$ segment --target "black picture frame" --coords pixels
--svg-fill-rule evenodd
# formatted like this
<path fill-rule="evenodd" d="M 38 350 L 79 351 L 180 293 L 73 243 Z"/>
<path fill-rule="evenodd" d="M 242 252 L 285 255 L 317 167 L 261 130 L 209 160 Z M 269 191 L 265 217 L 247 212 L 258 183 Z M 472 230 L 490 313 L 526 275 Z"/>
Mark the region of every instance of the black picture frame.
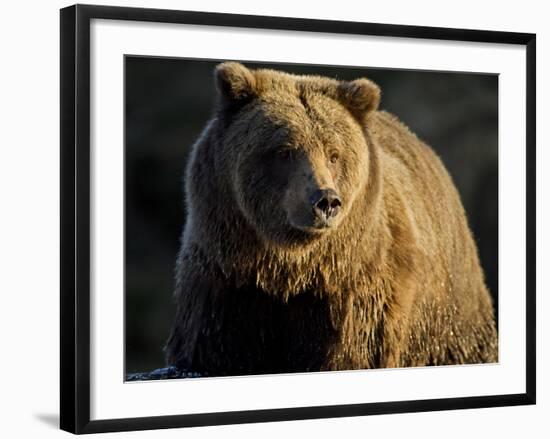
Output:
<path fill-rule="evenodd" d="M 118 7 L 75 5 L 61 10 L 60 28 L 61 140 L 60 162 L 61 166 L 61 276 L 60 425 L 62 429 L 76 434 L 151 429 L 340 417 L 535 404 L 536 396 L 535 245 L 536 190 L 535 186 L 536 78 L 536 34 L 519 33 L 305 19 Z M 91 19 L 121 20 L 300 31 L 493 43 L 520 45 L 526 46 L 526 156 L 527 160 L 526 235 L 526 359 L 525 393 L 503 395 L 324 406 L 142 417 L 122 419 L 90 420 L 90 143 L 90 23 Z"/>

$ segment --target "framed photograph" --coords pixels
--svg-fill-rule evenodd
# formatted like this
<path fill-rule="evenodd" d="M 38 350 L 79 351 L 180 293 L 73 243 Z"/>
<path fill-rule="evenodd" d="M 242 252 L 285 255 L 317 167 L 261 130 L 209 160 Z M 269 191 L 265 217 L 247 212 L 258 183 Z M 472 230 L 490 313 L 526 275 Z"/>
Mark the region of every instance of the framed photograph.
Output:
<path fill-rule="evenodd" d="M 76 5 L 61 10 L 61 429 L 75 433 L 86 433 L 535 404 L 535 34 L 163 10 Z"/>

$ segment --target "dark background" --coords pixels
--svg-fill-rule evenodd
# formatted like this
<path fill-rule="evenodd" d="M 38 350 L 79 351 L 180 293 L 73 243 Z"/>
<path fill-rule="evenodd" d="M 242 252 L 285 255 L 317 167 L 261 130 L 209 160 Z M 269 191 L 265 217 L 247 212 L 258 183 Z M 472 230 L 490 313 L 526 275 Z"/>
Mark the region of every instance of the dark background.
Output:
<path fill-rule="evenodd" d="M 174 265 L 185 217 L 182 184 L 183 171 L 189 150 L 210 116 L 215 102 L 213 71 L 216 61 L 139 57 L 127 56 L 125 62 L 125 256 L 126 260 L 125 287 L 126 372 L 144 371 L 164 366 L 162 348 L 168 335 L 174 312 L 172 297 Z M 278 64 L 246 63 L 250 67 L 269 67 L 294 73 L 326 75 L 340 79 L 354 79 L 365 76 L 373 80 L 382 88 L 382 108 L 395 114 L 438 153 L 452 176 L 459 191 L 477 243 L 488 286 L 497 306 L 498 292 L 498 77 L 494 75 Z"/>

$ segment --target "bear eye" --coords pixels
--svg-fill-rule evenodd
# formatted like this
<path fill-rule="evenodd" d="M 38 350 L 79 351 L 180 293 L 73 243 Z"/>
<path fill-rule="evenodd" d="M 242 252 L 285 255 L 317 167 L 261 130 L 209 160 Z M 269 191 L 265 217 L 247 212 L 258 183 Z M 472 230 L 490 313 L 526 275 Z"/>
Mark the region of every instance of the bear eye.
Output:
<path fill-rule="evenodd" d="M 288 161 L 292 159 L 292 151 L 288 149 L 284 149 L 277 152 L 277 157 L 281 160 Z"/>
<path fill-rule="evenodd" d="M 339 157 L 338 153 L 337 152 L 333 152 L 330 156 L 330 162 L 334 164 L 335 163 L 338 161 Z"/>

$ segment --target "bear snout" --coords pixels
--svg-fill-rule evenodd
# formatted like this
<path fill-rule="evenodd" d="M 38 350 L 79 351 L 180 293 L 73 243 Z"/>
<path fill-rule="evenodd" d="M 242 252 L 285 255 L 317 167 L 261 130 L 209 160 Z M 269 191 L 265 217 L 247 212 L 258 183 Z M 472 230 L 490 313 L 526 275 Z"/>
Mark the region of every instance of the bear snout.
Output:
<path fill-rule="evenodd" d="M 342 204 L 341 199 L 334 189 L 321 189 L 315 191 L 310 195 L 309 200 L 316 218 L 320 219 L 327 225 L 330 220 L 338 215 Z"/>

